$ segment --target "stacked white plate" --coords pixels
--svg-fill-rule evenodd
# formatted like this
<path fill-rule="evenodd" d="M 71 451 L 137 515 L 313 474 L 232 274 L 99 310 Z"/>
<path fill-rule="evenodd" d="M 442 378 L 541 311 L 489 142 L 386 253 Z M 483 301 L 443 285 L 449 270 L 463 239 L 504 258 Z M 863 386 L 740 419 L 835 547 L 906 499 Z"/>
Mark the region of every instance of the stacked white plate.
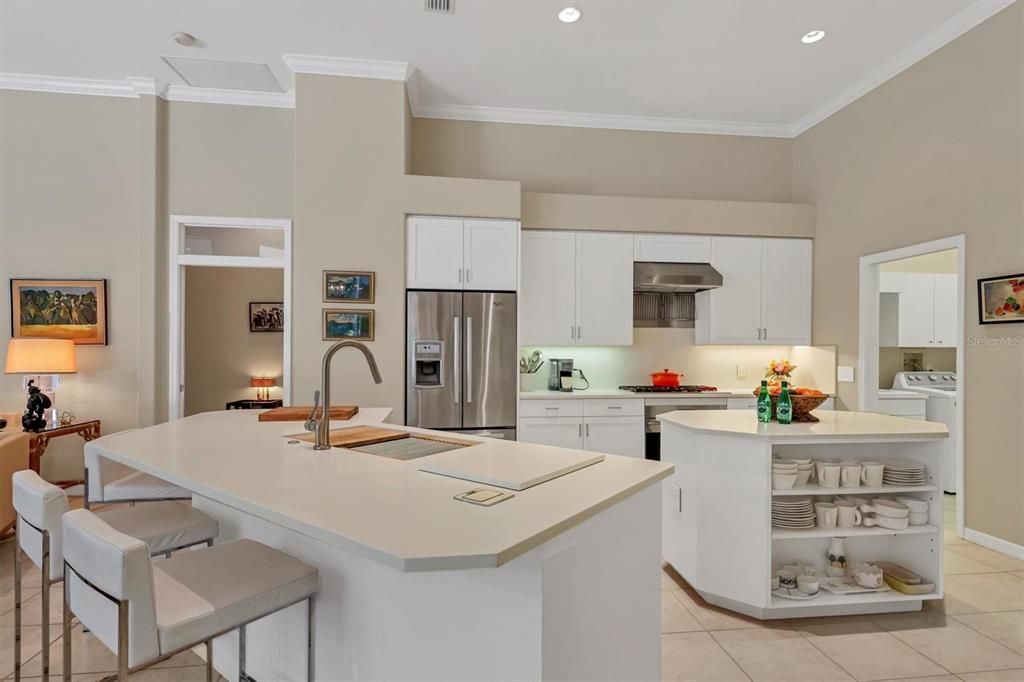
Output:
<path fill-rule="evenodd" d="M 908 461 L 893 461 L 895 462 L 885 464 L 883 472 L 883 484 L 889 485 L 910 486 L 923 485 L 927 483 L 927 471 L 925 465 L 919 463 Z"/>
<path fill-rule="evenodd" d="M 789 497 L 783 496 L 772 498 L 772 526 L 779 528 L 793 530 L 802 530 L 815 528 L 815 514 L 811 497 Z"/>

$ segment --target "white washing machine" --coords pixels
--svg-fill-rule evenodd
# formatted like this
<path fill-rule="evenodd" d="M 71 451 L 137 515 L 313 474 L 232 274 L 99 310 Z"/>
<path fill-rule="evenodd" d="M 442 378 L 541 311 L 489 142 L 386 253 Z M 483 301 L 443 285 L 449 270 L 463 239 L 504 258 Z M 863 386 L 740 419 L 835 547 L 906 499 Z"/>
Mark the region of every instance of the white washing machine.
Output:
<path fill-rule="evenodd" d="M 948 493 L 957 493 L 956 465 L 958 460 L 957 453 L 957 425 L 956 418 L 958 394 L 956 373 L 940 372 L 898 372 L 893 383 L 893 389 L 918 392 L 926 395 L 926 420 L 945 424 L 950 432 L 944 447 L 943 463 L 942 488 Z"/>

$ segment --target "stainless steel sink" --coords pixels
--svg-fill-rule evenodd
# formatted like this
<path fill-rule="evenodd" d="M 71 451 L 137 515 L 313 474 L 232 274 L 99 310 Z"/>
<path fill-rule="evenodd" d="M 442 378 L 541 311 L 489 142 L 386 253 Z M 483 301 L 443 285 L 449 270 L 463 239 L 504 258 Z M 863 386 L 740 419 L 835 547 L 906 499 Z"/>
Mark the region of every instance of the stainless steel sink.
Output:
<path fill-rule="evenodd" d="M 442 441 L 431 438 L 424 438 L 413 435 L 407 438 L 366 445 L 357 446 L 350 449 L 360 452 L 402 461 L 407 461 L 448 451 L 460 449 L 469 445 Z"/>

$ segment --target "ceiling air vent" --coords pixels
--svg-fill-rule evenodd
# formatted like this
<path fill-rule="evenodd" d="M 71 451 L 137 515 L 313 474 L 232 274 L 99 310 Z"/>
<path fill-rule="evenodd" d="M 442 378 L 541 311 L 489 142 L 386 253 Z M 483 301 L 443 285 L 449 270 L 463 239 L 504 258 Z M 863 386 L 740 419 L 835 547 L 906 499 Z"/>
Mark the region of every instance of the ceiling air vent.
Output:
<path fill-rule="evenodd" d="M 431 12 L 454 14 L 454 0 L 424 0 L 424 11 Z"/>

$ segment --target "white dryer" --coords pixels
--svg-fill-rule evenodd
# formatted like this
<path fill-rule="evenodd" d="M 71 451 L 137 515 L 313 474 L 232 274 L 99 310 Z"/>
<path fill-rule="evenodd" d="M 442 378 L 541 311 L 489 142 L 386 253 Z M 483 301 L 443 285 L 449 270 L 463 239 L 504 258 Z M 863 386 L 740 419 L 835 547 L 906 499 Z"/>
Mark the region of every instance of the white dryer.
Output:
<path fill-rule="evenodd" d="M 945 424 L 949 431 L 949 437 L 944 445 L 942 487 L 948 493 L 957 493 L 957 425 L 956 418 L 958 395 L 957 374 L 948 372 L 923 372 L 898 372 L 894 380 L 893 389 L 918 392 L 927 395 L 926 410 L 926 420 Z"/>

